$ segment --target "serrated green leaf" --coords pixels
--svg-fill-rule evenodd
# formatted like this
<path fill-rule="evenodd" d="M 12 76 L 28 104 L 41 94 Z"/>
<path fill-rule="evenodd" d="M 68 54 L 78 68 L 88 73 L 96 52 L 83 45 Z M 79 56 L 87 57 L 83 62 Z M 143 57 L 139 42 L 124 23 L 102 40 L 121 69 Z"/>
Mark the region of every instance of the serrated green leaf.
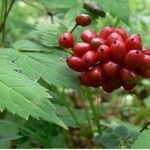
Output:
<path fill-rule="evenodd" d="M 66 31 L 68 30 L 64 24 L 60 23 L 59 24 L 57 23 L 53 24 L 52 25 L 50 21 L 46 22 L 41 22 L 37 25 L 36 29 L 37 27 L 37 31 L 36 34 L 40 35 L 37 38 L 39 39 L 33 39 L 36 40 L 40 41 L 43 44 L 50 47 L 55 47 L 59 46 L 58 43 L 58 38 L 60 35 L 61 34 Z"/>
<path fill-rule="evenodd" d="M 38 80 L 41 78 L 45 80 L 47 83 L 56 85 L 57 86 L 64 86 L 69 88 L 80 89 L 80 85 L 79 80 L 75 74 L 70 70 L 66 64 L 66 62 L 61 59 L 58 55 L 54 55 L 37 53 L 21 53 L 16 51 L 12 49 L 1 49 L 0 52 L 0 58 L 12 61 L 14 63 L 22 69 L 22 73 L 28 76 L 33 79 Z"/>
<path fill-rule="evenodd" d="M 68 25 L 69 24 L 75 23 L 75 17 L 80 14 L 82 14 L 80 13 L 84 10 L 80 7 L 73 7 L 75 8 L 71 8 L 65 15 L 65 21 Z"/>
<path fill-rule="evenodd" d="M 77 0 L 63 0 L 63 3 L 62 0 L 41 0 L 41 2 L 45 4 L 47 6 L 49 6 L 49 8 L 54 8 L 52 9 L 57 8 L 70 8 L 76 6 L 78 2 Z"/>
<path fill-rule="evenodd" d="M 106 11 L 107 11 L 112 15 L 116 17 L 117 17 L 125 22 L 128 22 L 129 16 L 129 9 L 128 2 L 129 4 L 128 0 L 94 0 Z"/>
<path fill-rule="evenodd" d="M 50 96 L 46 91 L 46 89 L 41 86 L 34 81 L 30 79 L 26 76 L 14 70 L 10 67 L 6 68 L 4 62 L 0 63 L 0 111 L 2 111 L 6 109 L 13 114 L 16 114 L 23 118 L 28 119 L 30 115 L 34 118 L 39 119 L 43 118 L 41 119 L 51 122 L 55 123 L 65 128 L 67 127 L 62 122 L 56 115 L 55 112 L 54 107 L 50 101 L 47 99 L 51 97 Z M 6 65 L 8 66 L 7 62 Z"/>
<path fill-rule="evenodd" d="M 138 139 L 137 138 L 137 142 L 136 140 L 135 142 L 132 146 L 132 148 L 141 149 L 149 149 L 150 147 L 150 141 L 149 143 L 150 137 L 150 131 L 146 131 L 142 132 Z"/>
<path fill-rule="evenodd" d="M 47 51 L 49 50 L 40 45 L 32 41 L 28 40 L 21 40 L 19 41 L 18 41 L 14 43 L 13 44 L 14 49 L 18 50 L 19 51 L 39 51 L 39 52 L 43 51 Z"/>

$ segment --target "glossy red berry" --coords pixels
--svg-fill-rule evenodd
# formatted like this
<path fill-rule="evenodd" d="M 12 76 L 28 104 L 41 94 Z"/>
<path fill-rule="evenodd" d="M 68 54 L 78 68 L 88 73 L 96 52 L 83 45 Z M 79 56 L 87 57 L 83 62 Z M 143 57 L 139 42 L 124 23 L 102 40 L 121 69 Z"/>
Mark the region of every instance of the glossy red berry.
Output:
<path fill-rule="evenodd" d="M 69 32 L 65 32 L 67 33 L 63 33 L 62 36 L 61 34 L 58 40 L 59 45 L 67 49 L 73 47 L 74 42 L 74 38 L 72 34 Z"/>
<path fill-rule="evenodd" d="M 110 46 L 112 47 L 110 47 L 113 59 L 117 62 L 123 62 L 124 60 L 124 58 L 127 52 L 125 46 L 124 42 L 120 41 L 117 41 Z"/>
<path fill-rule="evenodd" d="M 110 26 L 106 26 L 108 27 L 104 27 L 101 31 L 100 30 L 99 37 L 105 39 L 106 40 L 110 34 L 114 31 L 114 28 Z"/>
<path fill-rule="evenodd" d="M 128 51 L 131 50 L 142 50 L 142 45 L 141 40 L 139 35 L 138 35 L 132 34 L 134 35 L 130 35 L 130 36 L 126 38 L 125 42 L 126 46 L 126 48 Z"/>
<path fill-rule="evenodd" d="M 140 74 L 145 78 L 150 78 L 150 68 L 146 69 L 141 69 L 141 70 Z"/>
<path fill-rule="evenodd" d="M 83 63 L 85 68 L 88 69 L 92 67 L 93 67 L 97 60 L 97 57 L 96 52 L 93 51 L 89 51 L 87 52 L 83 55 L 82 60 Z"/>
<path fill-rule="evenodd" d="M 115 76 L 117 76 L 119 73 L 121 67 L 120 66 L 120 65 L 112 61 L 108 61 L 110 62 L 105 63 L 102 68 L 104 73 L 105 73 L 105 75 L 110 77 Z"/>
<path fill-rule="evenodd" d="M 114 28 L 114 32 L 116 32 L 120 34 L 123 39 L 126 39 L 127 38 L 127 34 L 124 28 L 119 27 L 115 29 Z"/>
<path fill-rule="evenodd" d="M 133 70 L 129 70 L 125 68 L 122 68 L 120 72 L 120 76 L 122 80 L 126 83 L 131 83 L 129 84 L 133 83 L 136 83 L 139 78 L 138 74 L 134 71 Z"/>
<path fill-rule="evenodd" d="M 102 83 L 104 78 L 103 73 L 100 67 L 98 66 L 94 68 L 91 70 L 91 80 L 96 84 L 100 86 Z"/>
<path fill-rule="evenodd" d="M 114 32 L 110 34 L 107 39 L 107 45 L 111 46 L 111 44 L 115 43 L 117 41 L 122 41 L 123 43 L 123 39 L 120 34 L 119 34 L 115 32 Z"/>
<path fill-rule="evenodd" d="M 105 92 L 110 93 L 114 91 L 115 90 L 111 87 L 113 86 L 110 86 L 109 81 L 105 81 L 107 80 L 103 81 L 102 87 Z"/>
<path fill-rule="evenodd" d="M 73 47 L 73 49 L 72 49 L 75 55 L 81 57 L 87 52 L 90 50 L 91 50 L 90 44 L 86 43 L 76 43 Z"/>
<path fill-rule="evenodd" d="M 127 83 L 123 83 L 123 87 L 126 91 L 130 91 L 134 89 L 136 85 L 134 84 Z"/>
<path fill-rule="evenodd" d="M 92 81 L 90 77 L 91 77 L 89 72 L 82 72 L 80 75 L 80 80 L 83 85 L 88 86 L 92 86 Z"/>
<path fill-rule="evenodd" d="M 89 15 L 85 14 L 81 14 L 81 15 L 76 16 L 75 20 L 77 25 L 84 26 L 82 27 L 87 26 L 91 24 L 91 17 Z"/>
<path fill-rule="evenodd" d="M 134 69 L 138 68 L 142 65 L 143 55 L 141 51 L 139 50 L 132 50 L 128 52 L 125 57 L 124 62 L 127 68 Z"/>
<path fill-rule="evenodd" d="M 148 49 L 144 48 L 143 50 L 142 48 L 142 53 L 148 55 L 150 55 L 150 49 Z"/>
<path fill-rule="evenodd" d="M 111 52 L 110 48 L 106 45 L 103 45 L 99 46 L 99 47 L 97 51 L 97 59 L 102 63 L 106 62 L 110 59 L 111 53 Z"/>
<path fill-rule="evenodd" d="M 96 38 L 92 39 L 90 43 L 91 47 L 93 50 L 97 50 L 100 45 L 105 45 L 106 44 L 106 40 L 105 40 L 101 38 Z"/>
<path fill-rule="evenodd" d="M 85 70 L 84 66 L 82 60 L 83 59 L 79 59 L 81 58 L 74 56 L 69 57 L 67 59 L 67 63 L 69 67 L 75 71 L 80 72 L 86 71 Z"/>
<path fill-rule="evenodd" d="M 141 66 L 142 69 L 150 69 L 150 55 L 144 54 L 143 54 Z"/>
<path fill-rule="evenodd" d="M 91 40 L 97 37 L 96 33 L 91 30 L 87 29 L 88 30 L 84 30 L 81 34 L 81 38 L 84 42 L 89 43 L 91 42 Z"/>

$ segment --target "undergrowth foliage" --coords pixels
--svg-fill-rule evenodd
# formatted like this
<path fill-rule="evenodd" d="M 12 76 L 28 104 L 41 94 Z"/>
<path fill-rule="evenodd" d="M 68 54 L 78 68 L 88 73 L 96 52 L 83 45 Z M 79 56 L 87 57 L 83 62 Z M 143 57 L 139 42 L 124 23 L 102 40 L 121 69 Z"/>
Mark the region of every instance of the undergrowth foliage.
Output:
<path fill-rule="evenodd" d="M 62 33 L 71 31 L 75 24 L 74 20 L 76 16 L 82 13 L 89 14 L 94 22 L 89 27 L 96 31 L 100 28 L 107 25 L 122 26 L 126 27 L 128 32 L 136 32 L 135 20 L 129 18 L 129 3 L 133 4 L 127 0 L 115 0 L 112 4 L 110 0 L 95 0 L 91 1 L 73 0 L 59 0 L 30 0 L 32 1 L 24 0 L 1 0 L 0 3 L 0 112 L 0 148 L 100 148 L 150 148 L 149 142 L 147 142 L 150 137 L 149 130 L 146 129 L 149 125 L 148 119 L 150 103 L 150 99 L 148 95 L 150 90 L 149 86 L 150 82 L 149 79 L 142 80 L 137 86 L 136 90 L 129 93 L 120 90 L 111 94 L 106 93 L 101 89 L 97 89 L 82 87 L 80 82 L 78 73 L 70 70 L 66 63 L 66 59 L 70 54 L 58 45 L 58 38 Z M 78 26 L 74 34 L 77 43 L 80 41 L 79 33 L 88 28 Z M 141 26 L 147 26 L 142 21 Z M 145 124 L 141 130 L 141 126 Z"/>

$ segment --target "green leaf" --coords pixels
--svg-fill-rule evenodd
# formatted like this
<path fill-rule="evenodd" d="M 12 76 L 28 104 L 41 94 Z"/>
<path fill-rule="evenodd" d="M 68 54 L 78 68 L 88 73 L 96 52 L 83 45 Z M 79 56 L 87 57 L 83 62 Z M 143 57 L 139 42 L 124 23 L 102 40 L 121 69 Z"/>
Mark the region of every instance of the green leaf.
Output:
<path fill-rule="evenodd" d="M 80 14 L 82 14 L 80 13 L 84 10 L 80 7 L 76 7 L 72 8 L 66 13 L 65 17 L 65 21 L 68 25 L 69 24 L 75 23 L 75 17 Z"/>
<path fill-rule="evenodd" d="M 119 126 L 115 128 L 114 131 L 114 132 L 119 138 L 124 139 L 128 138 L 130 134 L 130 133 L 127 127 L 123 126 Z"/>
<path fill-rule="evenodd" d="M 80 85 L 79 80 L 75 74 L 70 70 L 66 64 L 66 62 L 61 59 L 58 55 L 45 54 L 37 53 L 24 53 L 18 52 L 12 49 L 1 49 L 0 52 L 0 58 L 9 60 L 13 62 L 22 69 L 22 73 L 28 76 L 33 79 L 38 80 L 41 78 L 45 80 L 48 84 L 53 84 L 57 86 L 63 86 L 79 90 L 80 89 Z"/>
<path fill-rule="evenodd" d="M 66 127 L 62 121 L 56 116 L 54 107 L 50 101 L 47 99 L 51 97 L 50 96 L 47 92 L 45 88 L 41 86 L 26 76 L 18 72 L 12 68 L 12 65 L 9 66 L 7 62 L 6 63 L 1 61 L 0 62 L 0 111 L 2 111 L 6 109 L 13 114 L 16 114 L 23 118 L 28 119 L 30 115 L 31 116 L 36 119 L 42 119 L 51 122 L 55 123 L 65 128 L 67 128 Z"/>
<path fill-rule="evenodd" d="M 47 4 L 45 5 L 50 7 L 48 8 L 54 8 L 52 9 L 57 8 L 70 8 L 76 6 L 78 1 L 76 0 L 63 0 L 63 3 L 62 0 L 41 0 L 42 3 Z"/>
<path fill-rule="evenodd" d="M 104 10 L 109 12 L 109 13 L 115 17 L 117 17 L 127 23 L 129 18 L 129 9 L 128 2 L 129 4 L 128 0 L 95 0 Z"/>
<path fill-rule="evenodd" d="M 118 148 L 119 146 L 120 141 L 117 135 L 116 135 L 112 133 L 104 133 L 100 138 L 100 143 L 106 147 L 107 148 Z"/>
<path fill-rule="evenodd" d="M 150 137 L 150 131 L 146 131 L 142 132 L 142 133 L 137 140 L 138 141 L 134 141 L 136 142 L 132 145 L 132 148 L 141 149 L 149 149 L 150 147 L 150 141 L 149 143 Z"/>
<path fill-rule="evenodd" d="M 40 45 L 32 41 L 28 40 L 21 40 L 16 42 L 13 44 L 14 49 L 18 50 L 19 51 L 39 51 L 39 52 L 43 51 L 47 51 L 49 50 Z"/>
<path fill-rule="evenodd" d="M 38 41 L 43 44 L 49 47 L 55 47 L 59 46 L 58 43 L 58 38 L 60 35 L 61 34 L 66 31 L 67 31 L 67 29 L 65 25 L 61 23 L 57 24 L 59 23 L 51 24 L 51 22 L 49 21 L 45 22 L 41 22 L 37 25 L 36 30 L 37 28 L 37 32 L 35 32 L 36 36 L 35 38 L 34 36 L 34 40 Z M 38 37 L 37 35 L 38 33 Z M 31 36 L 33 36 L 32 34 Z"/>

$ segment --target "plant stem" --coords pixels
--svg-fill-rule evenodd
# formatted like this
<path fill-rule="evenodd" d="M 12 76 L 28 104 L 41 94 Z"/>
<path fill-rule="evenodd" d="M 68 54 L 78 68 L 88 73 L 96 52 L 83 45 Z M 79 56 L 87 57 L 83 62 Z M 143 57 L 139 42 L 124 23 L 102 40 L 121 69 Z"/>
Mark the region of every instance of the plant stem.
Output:
<path fill-rule="evenodd" d="M 72 110 L 69 106 L 66 101 L 66 95 L 64 91 L 64 87 L 61 95 L 61 96 L 65 103 L 65 105 L 70 114 L 74 120 L 77 126 L 79 127 L 80 125 L 76 116 Z"/>
<path fill-rule="evenodd" d="M 78 25 L 77 23 L 70 32 L 71 33 L 75 30 Z"/>
<path fill-rule="evenodd" d="M 94 100 L 92 96 L 92 94 L 90 90 L 90 89 L 87 88 L 86 93 L 86 98 L 87 98 L 90 105 L 90 107 L 92 111 L 95 123 L 97 127 L 98 132 L 101 133 L 102 131 L 99 120 L 99 115 L 96 110 L 93 102 Z"/>
<path fill-rule="evenodd" d="M 16 0 L 12 0 L 10 4 L 8 9 L 4 15 L 3 21 L 2 22 L 0 26 L 0 33 L 4 27 L 8 16 L 10 12 L 15 1 Z M 4 0 L 4 2 L 7 2 L 7 0 Z"/>

